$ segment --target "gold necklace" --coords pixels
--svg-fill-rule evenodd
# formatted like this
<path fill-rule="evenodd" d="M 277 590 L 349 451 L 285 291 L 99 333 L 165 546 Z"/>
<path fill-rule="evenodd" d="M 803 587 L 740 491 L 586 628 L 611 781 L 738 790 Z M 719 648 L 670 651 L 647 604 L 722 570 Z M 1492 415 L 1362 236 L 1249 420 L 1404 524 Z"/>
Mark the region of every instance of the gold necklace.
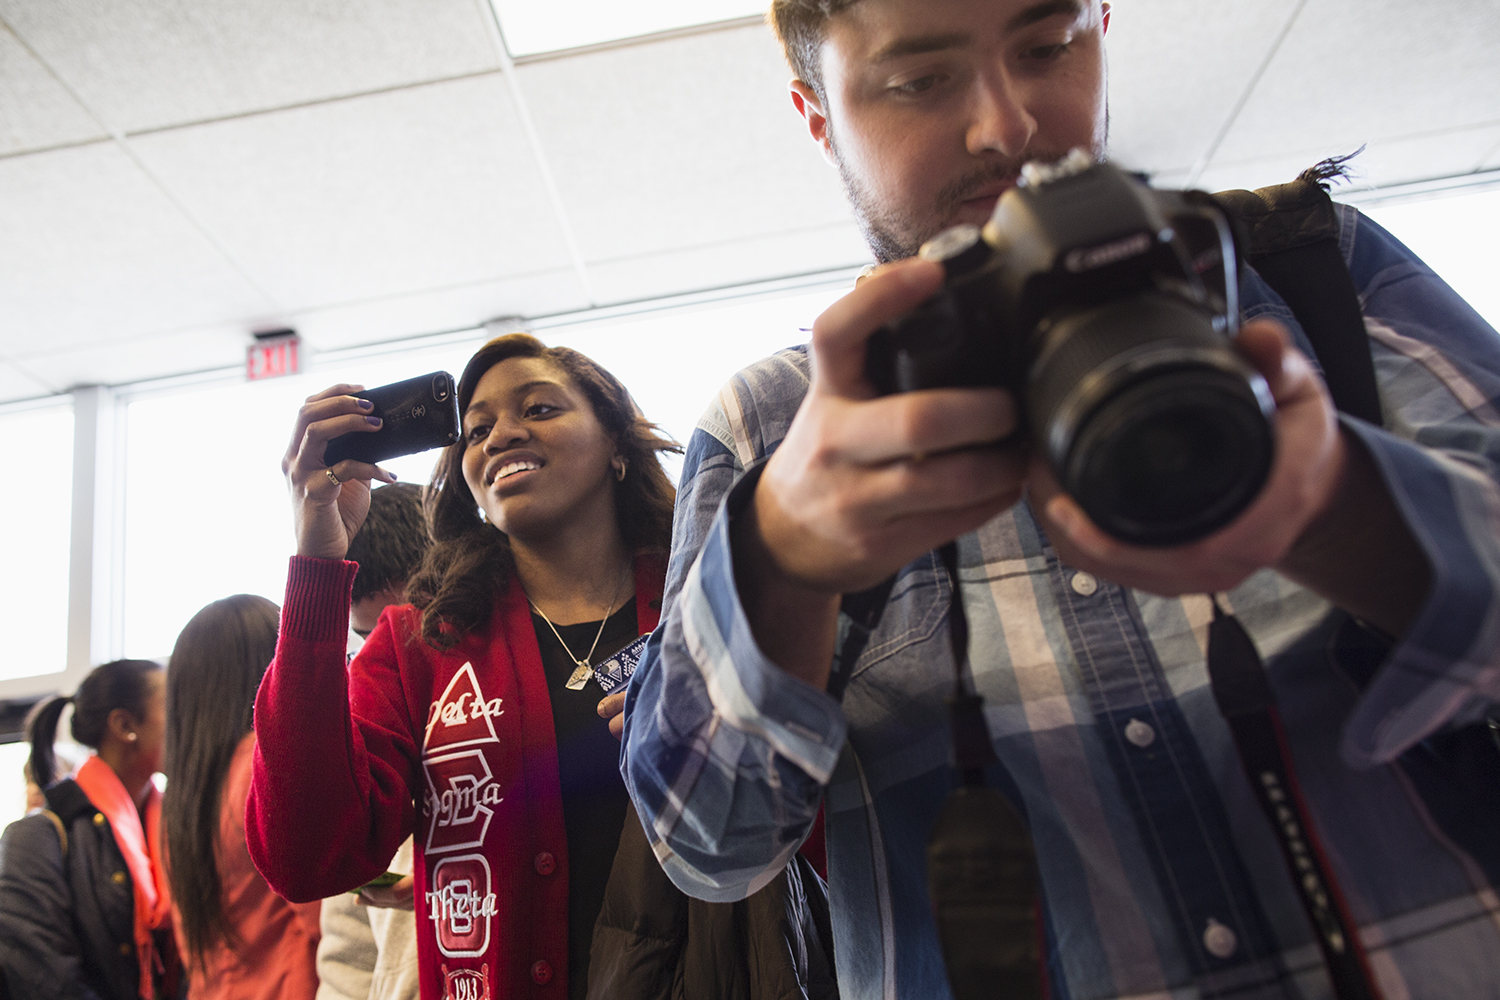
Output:
<path fill-rule="evenodd" d="M 561 636 L 557 628 L 539 607 L 528 598 L 528 603 L 534 612 L 540 616 L 549 627 L 569 658 L 577 665 L 565 684 L 566 689 L 575 691 L 583 689 L 592 675 L 592 668 L 589 663 L 597 647 L 608 619 L 614 611 L 614 605 L 625 582 L 623 575 L 607 607 L 594 640 L 585 658 L 578 658 L 571 650 Z"/>

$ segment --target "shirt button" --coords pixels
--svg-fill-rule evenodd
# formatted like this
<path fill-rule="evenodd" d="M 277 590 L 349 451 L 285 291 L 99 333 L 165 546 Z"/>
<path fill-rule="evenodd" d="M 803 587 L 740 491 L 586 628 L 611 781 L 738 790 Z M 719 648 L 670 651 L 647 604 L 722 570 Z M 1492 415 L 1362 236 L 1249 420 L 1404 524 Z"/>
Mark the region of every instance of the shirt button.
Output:
<path fill-rule="evenodd" d="M 1231 929 L 1214 919 L 1210 917 L 1203 935 L 1204 945 L 1211 954 L 1220 959 L 1226 959 L 1233 955 L 1237 948 L 1237 937 Z"/>
<path fill-rule="evenodd" d="M 1072 589 L 1078 594 L 1085 597 L 1093 595 L 1098 590 L 1098 581 L 1093 575 L 1081 571 L 1074 574 L 1070 582 Z"/>
<path fill-rule="evenodd" d="M 552 977 L 552 969 L 549 963 L 544 960 L 537 960 L 531 968 L 531 975 L 534 982 L 539 985 L 545 985 L 549 983 Z"/>
<path fill-rule="evenodd" d="M 127 943 L 121 943 L 118 948 L 119 952 L 122 956 L 127 956 L 131 955 L 133 950 L 131 945 Z"/>
<path fill-rule="evenodd" d="M 1153 727 L 1143 721 L 1132 718 L 1125 727 L 1124 734 L 1127 740 L 1138 748 L 1145 748 L 1154 743 L 1156 736 Z"/>
<path fill-rule="evenodd" d="M 93 817 L 93 823 L 97 826 L 101 826 L 105 824 L 105 819 L 102 814 L 96 812 Z"/>
<path fill-rule="evenodd" d="M 121 885 L 125 883 L 126 879 L 126 874 L 122 871 L 116 871 L 111 876 L 112 881 L 116 884 Z"/>
<path fill-rule="evenodd" d="M 549 852 L 544 851 L 537 854 L 534 859 L 534 868 L 539 875 L 546 876 L 552 874 L 556 868 L 556 860 L 553 854 Z"/>

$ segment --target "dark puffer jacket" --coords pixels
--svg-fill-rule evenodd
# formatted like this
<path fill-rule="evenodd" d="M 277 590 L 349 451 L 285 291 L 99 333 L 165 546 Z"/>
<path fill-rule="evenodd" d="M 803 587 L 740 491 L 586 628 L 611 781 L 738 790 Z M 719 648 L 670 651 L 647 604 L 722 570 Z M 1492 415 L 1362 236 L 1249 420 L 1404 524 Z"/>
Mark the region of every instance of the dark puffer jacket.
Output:
<path fill-rule="evenodd" d="M 748 899 L 733 903 L 710 903 L 687 897 L 671 883 L 652 852 L 632 805 L 627 816 L 591 947 L 588 1000 L 838 1000 L 832 957 L 832 937 L 826 886 L 800 853 L 776 879 Z"/>
<path fill-rule="evenodd" d="M 133 882 L 108 822 L 73 780 L 67 778 L 47 788 L 48 811 L 34 814 L 8 825 L 0 839 L 0 965 L 11 997 L 20 1000 L 136 1000 L 139 993 L 139 973 L 133 934 Z"/>

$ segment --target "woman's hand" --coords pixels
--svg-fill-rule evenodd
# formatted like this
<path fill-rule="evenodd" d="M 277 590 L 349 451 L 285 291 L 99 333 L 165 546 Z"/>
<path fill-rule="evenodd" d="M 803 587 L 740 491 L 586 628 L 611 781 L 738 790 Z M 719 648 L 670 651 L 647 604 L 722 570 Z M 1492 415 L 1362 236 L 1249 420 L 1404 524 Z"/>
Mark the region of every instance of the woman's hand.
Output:
<path fill-rule="evenodd" d="M 360 527 L 369 510 L 371 478 L 394 483 L 397 477 L 377 466 L 348 459 L 336 463 L 331 469 L 322 462 L 327 441 L 347 433 L 372 433 L 380 428 L 381 419 L 369 415 L 373 403 L 348 395 L 364 387 L 340 383 L 308 398 L 300 411 L 282 467 L 292 496 L 294 525 L 298 555 L 341 560 L 347 552 L 350 540 Z"/>
<path fill-rule="evenodd" d="M 414 911 L 414 876 L 407 875 L 389 886 L 366 886 L 360 889 L 357 899 L 361 905 L 410 911 Z"/>

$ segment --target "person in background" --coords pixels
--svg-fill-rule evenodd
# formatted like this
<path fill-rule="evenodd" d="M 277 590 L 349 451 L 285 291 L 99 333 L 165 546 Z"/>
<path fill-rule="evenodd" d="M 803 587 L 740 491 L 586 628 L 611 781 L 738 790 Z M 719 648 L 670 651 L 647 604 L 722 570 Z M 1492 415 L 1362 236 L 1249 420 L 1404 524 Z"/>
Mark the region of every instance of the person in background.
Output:
<path fill-rule="evenodd" d="M 239 594 L 208 604 L 187 623 L 173 647 L 167 675 L 166 771 L 170 780 L 162 807 L 177 930 L 190 979 L 190 1000 L 312 1000 L 318 988 L 314 958 L 318 940 L 318 903 L 291 904 L 274 894 L 251 864 L 246 848 L 243 820 L 255 739 L 251 717 L 256 690 L 275 650 L 278 622 L 277 605 L 261 596 Z"/>
<path fill-rule="evenodd" d="M 369 889 L 360 894 L 338 893 L 323 900 L 320 919 L 322 936 L 317 950 L 318 1000 L 411 1000 L 418 995 L 415 919 L 410 907 L 411 885 L 384 890 Z M 404 604 L 407 583 L 420 567 L 430 542 L 423 513 L 421 487 L 407 483 L 394 483 L 371 491 L 369 515 L 350 542 L 347 560 L 358 564 L 351 594 L 349 655 L 351 659 L 372 631 L 385 607 Z M 408 876 L 412 870 L 412 837 L 407 837 L 386 869 Z M 407 907 L 372 905 L 389 901 L 403 890 Z"/>
<path fill-rule="evenodd" d="M 0 984 L 17 1000 L 91 998 L 126 1000 L 178 995 L 180 966 L 170 923 L 171 898 L 161 860 L 161 795 L 152 780 L 162 760 L 165 715 L 163 674 L 159 664 L 145 660 L 117 660 L 92 669 L 72 697 L 54 697 L 40 704 L 26 723 L 31 749 L 27 768 L 44 793 L 45 808 L 9 825 L 0 839 Z M 58 778 L 53 748 L 61 712 L 71 703 L 73 741 L 94 751 L 71 777 Z"/>

